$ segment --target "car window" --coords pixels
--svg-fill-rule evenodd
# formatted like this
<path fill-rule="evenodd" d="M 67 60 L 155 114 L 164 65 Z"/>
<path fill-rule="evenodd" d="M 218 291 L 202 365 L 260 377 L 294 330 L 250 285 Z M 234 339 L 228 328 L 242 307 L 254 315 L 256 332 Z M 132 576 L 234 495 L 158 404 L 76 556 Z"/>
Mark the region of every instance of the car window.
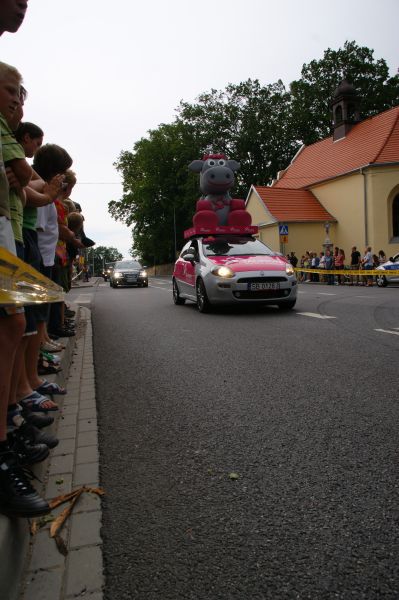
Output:
<path fill-rule="evenodd" d="M 115 269 L 140 269 L 142 268 L 140 263 L 136 261 L 118 261 L 115 265 Z"/>
<path fill-rule="evenodd" d="M 224 237 L 212 238 L 203 238 L 202 243 L 205 256 L 226 256 L 271 255 L 275 254 L 270 248 L 255 238 L 234 236 L 235 237 L 223 236 Z"/>

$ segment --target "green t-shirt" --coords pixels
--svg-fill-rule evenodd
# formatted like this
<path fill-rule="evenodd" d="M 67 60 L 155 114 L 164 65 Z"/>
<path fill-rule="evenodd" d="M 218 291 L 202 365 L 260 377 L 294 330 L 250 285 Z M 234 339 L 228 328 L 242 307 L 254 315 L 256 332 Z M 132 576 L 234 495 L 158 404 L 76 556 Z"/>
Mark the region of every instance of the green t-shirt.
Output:
<path fill-rule="evenodd" d="M 5 168 L 3 160 L 2 150 L 3 132 L 3 122 L 8 128 L 8 125 L 0 113 L 0 216 L 6 217 L 10 220 L 9 199 L 9 189 L 7 177 L 5 172 Z"/>
<path fill-rule="evenodd" d="M 23 148 L 16 140 L 13 133 L 4 118 L 0 120 L 2 143 L 3 159 L 5 164 L 15 159 L 25 159 L 25 153 Z M 11 188 L 9 191 L 9 203 L 11 222 L 15 239 L 16 241 L 23 242 L 22 232 L 23 214 L 23 205 L 20 197 L 16 191 Z"/>

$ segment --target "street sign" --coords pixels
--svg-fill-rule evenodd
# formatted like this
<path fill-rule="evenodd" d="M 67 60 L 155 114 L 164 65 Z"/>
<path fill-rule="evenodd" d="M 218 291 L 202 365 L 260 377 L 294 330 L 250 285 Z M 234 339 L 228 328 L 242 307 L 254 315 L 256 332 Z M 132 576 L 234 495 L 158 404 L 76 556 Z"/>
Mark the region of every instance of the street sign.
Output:
<path fill-rule="evenodd" d="M 288 235 L 280 235 L 280 243 L 285 244 L 289 243 L 288 242 Z"/>
<path fill-rule="evenodd" d="M 281 224 L 283 225 L 279 225 L 279 232 L 280 236 L 284 235 L 288 235 L 288 225 L 286 224 Z"/>

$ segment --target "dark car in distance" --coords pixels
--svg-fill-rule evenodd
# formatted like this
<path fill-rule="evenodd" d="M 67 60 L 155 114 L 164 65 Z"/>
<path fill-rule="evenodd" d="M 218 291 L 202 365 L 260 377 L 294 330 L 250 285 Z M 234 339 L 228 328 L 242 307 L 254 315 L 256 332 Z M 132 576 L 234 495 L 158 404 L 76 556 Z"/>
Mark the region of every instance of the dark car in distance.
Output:
<path fill-rule="evenodd" d="M 104 281 L 108 281 L 109 280 L 113 270 L 115 263 L 116 262 L 108 262 L 110 263 L 106 263 L 105 266 L 104 270 L 102 272 L 102 276 L 104 279 Z"/>
<path fill-rule="evenodd" d="M 137 260 L 124 260 L 122 261 L 117 261 L 110 276 L 110 286 L 114 288 L 121 286 L 127 286 L 148 287 L 148 275 L 146 270 Z"/>

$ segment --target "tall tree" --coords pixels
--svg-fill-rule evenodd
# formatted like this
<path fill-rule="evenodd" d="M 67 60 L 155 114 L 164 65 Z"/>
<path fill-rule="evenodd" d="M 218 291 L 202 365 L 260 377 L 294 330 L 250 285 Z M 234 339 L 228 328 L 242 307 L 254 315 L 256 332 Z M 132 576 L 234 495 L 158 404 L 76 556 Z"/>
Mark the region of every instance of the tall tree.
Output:
<path fill-rule="evenodd" d="M 87 258 L 88 263 L 94 270 L 93 274 L 97 274 L 100 275 L 106 263 L 113 262 L 120 260 L 124 257 L 116 248 L 112 247 L 100 246 L 95 247 L 97 248 L 89 248 Z"/>
<path fill-rule="evenodd" d="M 188 178 L 187 164 L 198 156 L 199 148 L 193 128 L 179 121 L 172 124 L 161 125 L 158 129 L 150 131 L 148 138 L 143 138 L 134 145 L 133 151 L 122 151 L 115 165 L 118 171 L 122 174 L 124 194 L 121 200 L 109 202 L 109 211 L 115 218 L 123 221 L 128 225 L 133 225 L 134 252 L 146 263 L 151 264 L 173 261 L 175 257 L 174 239 L 176 234 L 178 247 L 181 247 L 183 229 L 189 226 L 189 221 L 194 209 L 197 192 L 193 180 Z"/>
<path fill-rule="evenodd" d="M 313 61 L 303 66 L 300 80 L 293 81 L 287 90 L 282 81 L 262 86 L 258 80 L 249 80 L 236 84 L 230 84 L 223 90 L 213 90 L 201 94 L 194 103 L 181 102 L 174 123 L 161 125 L 135 144 L 132 151 L 122 151 L 115 165 L 123 178 L 123 197 L 109 203 L 109 210 L 113 217 L 133 226 L 134 252 L 148 264 L 172 261 L 174 257 L 175 235 L 177 239 L 177 248 L 181 247 L 183 229 L 189 226 L 198 194 L 198 178 L 187 170 L 188 163 L 208 151 L 221 152 L 242 162 L 234 192 L 235 197 L 246 197 L 251 184 L 268 185 L 281 169 L 286 168 L 302 143 L 309 144 L 330 135 L 331 127 L 330 101 L 336 88 L 342 79 L 347 78 L 354 84 L 363 101 L 361 107 L 362 117 L 373 115 L 399 103 L 399 77 L 389 77 L 389 70 L 384 59 L 375 60 L 371 49 L 359 46 L 354 42 L 346 42 L 343 48 L 336 50 L 327 49 L 322 59 Z"/>
<path fill-rule="evenodd" d="M 374 50 L 359 46 L 353 41 L 346 41 L 343 48 L 337 50 L 327 49 L 322 59 L 318 60 L 313 60 L 308 64 L 303 65 L 300 79 L 292 82 L 290 88 L 292 101 L 291 118 L 293 131 L 298 141 L 309 144 L 330 135 L 332 118 L 329 107 L 334 91 L 342 79 L 348 79 L 355 87 L 362 100 L 361 105 L 361 116 L 364 118 L 383 111 L 399 103 L 399 77 L 389 77 L 389 69 L 384 59 L 374 60 Z"/>

